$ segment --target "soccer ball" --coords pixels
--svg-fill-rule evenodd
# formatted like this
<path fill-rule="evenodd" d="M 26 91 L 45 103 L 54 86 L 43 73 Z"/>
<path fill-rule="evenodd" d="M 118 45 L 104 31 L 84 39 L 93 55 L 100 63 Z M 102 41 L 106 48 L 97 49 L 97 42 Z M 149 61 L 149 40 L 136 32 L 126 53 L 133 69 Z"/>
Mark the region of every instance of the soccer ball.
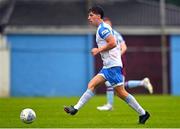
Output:
<path fill-rule="evenodd" d="M 36 118 L 36 114 L 32 109 L 28 108 L 24 109 L 23 109 L 20 114 L 20 118 L 24 123 L 29 124 L 33 122 Z"/>

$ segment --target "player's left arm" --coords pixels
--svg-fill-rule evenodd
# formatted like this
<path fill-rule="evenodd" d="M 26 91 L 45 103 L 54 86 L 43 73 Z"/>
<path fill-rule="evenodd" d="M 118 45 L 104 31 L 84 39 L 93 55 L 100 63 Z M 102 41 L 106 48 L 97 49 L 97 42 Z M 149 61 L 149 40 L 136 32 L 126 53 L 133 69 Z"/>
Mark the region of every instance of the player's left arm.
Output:
<path fill-rule="evenodd" d="M 105 39 L 107 43 L 107 44 L 97 49 L 99 49 L 99 52 L 102 52 L 107 51 L 114 48 L 115 46 L 116 48 L 116 41 L 113 35 L 111 34 Z"/>
<path fill-rule="evenodd" d="M 98 48 L 94 48 L 92 49 L 92 53 L 94 56 L 101 52 L 107 51 L 114 48 L 115 46 L 116 48 L 116 41 L 113 35 L 111 34 L 105 39 L 107 43 L 107 44 L 103 46 Z"/>

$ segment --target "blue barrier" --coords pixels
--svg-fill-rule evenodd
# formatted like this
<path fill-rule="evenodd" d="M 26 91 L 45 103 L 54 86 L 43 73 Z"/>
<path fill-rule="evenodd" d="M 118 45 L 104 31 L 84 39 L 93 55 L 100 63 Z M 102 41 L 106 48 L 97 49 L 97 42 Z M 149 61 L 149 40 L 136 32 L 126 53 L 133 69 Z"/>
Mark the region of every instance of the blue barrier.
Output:
<path fill-rule="evenodd" d="M 89 35 L 23 35 L 12 35 L 7 35 L 11 49 L 11 96 L 80 96 L 84 92 L 87 87 L 88 82 L 92 77 L 94 73 L 94 63 L 93 58 L 90 53 L 90 51 L 93 45 L 93 36 Z"/>
<path fill-rule="evenodd" d="M 180 75 L 180 36 L 171 36 L 170 42 L 171 54 L 170 53 L 171 59 L 170 57 L 171 61 L 171 93 L 174 95 L 180 95 L 180 77 L 179 79 Z"/>

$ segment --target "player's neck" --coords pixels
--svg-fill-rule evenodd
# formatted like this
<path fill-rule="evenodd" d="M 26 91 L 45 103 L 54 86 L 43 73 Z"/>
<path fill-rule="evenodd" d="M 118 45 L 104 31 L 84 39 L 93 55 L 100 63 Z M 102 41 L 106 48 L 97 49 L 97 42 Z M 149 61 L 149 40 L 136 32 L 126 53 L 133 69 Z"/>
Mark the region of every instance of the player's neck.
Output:
<path fill-rule="evenodd" d="M 97 22 L 97 26 L 98 26 L 104 21 L 102 19 Z"/>

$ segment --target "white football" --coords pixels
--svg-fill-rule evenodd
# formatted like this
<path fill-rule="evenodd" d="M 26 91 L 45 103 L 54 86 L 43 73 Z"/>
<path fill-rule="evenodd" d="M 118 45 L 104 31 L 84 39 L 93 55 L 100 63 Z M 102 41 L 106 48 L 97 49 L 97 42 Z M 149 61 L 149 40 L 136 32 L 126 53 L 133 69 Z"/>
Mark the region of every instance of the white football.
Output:
<path fill-rule="evenodd" d="M 33 122 L 36 118 L 36 114 L 32 109 L 28 108 L 24 109 L 23 109 L 20 114 L 20 118 L 24 123 L 29 124 Z"/>

